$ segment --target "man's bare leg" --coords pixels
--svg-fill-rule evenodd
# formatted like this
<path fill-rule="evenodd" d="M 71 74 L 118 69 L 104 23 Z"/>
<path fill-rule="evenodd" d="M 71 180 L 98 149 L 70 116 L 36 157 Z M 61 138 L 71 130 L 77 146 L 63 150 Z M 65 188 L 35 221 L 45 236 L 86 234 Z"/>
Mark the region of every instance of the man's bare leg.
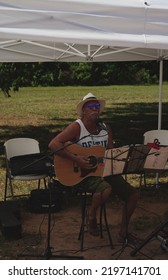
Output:
<path fill-rule="evenodd" d="M 125 203 L 124 208 L 123 206 L 122 216 L 121 227 L 119 233 L 119 239 L 121 239 L 121 241 L 125 239 L 128 232 L 128 227 L 130 219 L 132 215 L 133 214 L 140 196 L 138 192 L 136 192 L 132 194 Z"/>
<path fill-rule="evenodd" d="M 98 230 L 96 217 L 98 208 L 102 205 L 101 204 L 105 202 L 109 197 L 111 193 L 111 187 L 107 188 L 102 192 L 96 193 L 93 194 L 92 201 L 89 213 L 89 230 L 90 234 L 95 235 L 93 236 L 98 236 L 99 234 L 99 230 Z"/>

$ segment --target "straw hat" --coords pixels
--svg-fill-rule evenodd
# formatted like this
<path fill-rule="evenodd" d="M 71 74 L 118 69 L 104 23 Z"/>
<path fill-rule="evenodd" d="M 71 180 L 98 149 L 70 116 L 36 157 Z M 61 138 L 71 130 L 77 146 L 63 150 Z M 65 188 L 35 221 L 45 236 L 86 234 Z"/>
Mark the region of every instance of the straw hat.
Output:
<path fill-rule="evenodd" d="M 87 101 L 93 101 L 91 100 L 95 101 L 95 100 L 99 102 L 100 106 L 100 113 L 102 112 L 105 106 L 105 101 L 106 100 L 98 99 L 91 93 L 89 93 L 85 96 L 84 96 L 82 101 L 78 103 L 76 111 L 77 111 L 77 113 L 81 118 L 82 114 L 82 109 L 85 103 L 89 102 Z"/>

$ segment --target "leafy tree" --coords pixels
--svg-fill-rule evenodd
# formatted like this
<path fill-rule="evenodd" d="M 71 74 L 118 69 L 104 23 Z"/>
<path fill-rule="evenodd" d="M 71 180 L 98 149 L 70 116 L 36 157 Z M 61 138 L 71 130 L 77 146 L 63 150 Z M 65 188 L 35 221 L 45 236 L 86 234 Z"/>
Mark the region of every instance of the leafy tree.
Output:
<path fill-rule="evenodd" d="M 141 62 L 104 62 L 72 63 L 60 62 L 28 63 L 0 63 L 0 87 L 6 97 L 10 97 L 10 90 L 18 91 L 19 87 L 34 86 L 50 86 L 83 85 L 90 86 L 97 85 L 132 84 L 158 83 L 159 63 L 155 61 L 143 61 Z M 167 73 L 168 61 L 164 61 L 164 68 L 163 79 L 167 81 Z"/>
<path fill-rule="evenodd" d="M 10 64 L 11 63 L 0 63 L 0 85 L 1 89 L 5 95 L 5 96 L 10 97 L 9 91 L 10 93 L 11 88 L 15 91 L 17 91 L 19 87 L 17 79 L 18 78 L 17 75 L 15 65 L 14 63 Z M 14 82 L 15 80 L 15 84 Z"/>

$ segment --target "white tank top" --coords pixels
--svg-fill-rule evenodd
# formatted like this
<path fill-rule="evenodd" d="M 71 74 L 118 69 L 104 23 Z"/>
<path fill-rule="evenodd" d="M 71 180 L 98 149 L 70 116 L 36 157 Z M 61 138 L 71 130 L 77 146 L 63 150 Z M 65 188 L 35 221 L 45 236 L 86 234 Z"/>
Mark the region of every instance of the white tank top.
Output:
<path fill-rule="evenodd" d="M 102 146 L 106 148 L 107 148 L 108 144 L 108 132 L 104 129 L 101 130 L 97 135 L 93 134 L 90 134 L 86 128 L 80 118 L 75 121 L 80 125 L 80 132 L 79 141 L 76 143 L 84 147 L 98 146 Z"/>

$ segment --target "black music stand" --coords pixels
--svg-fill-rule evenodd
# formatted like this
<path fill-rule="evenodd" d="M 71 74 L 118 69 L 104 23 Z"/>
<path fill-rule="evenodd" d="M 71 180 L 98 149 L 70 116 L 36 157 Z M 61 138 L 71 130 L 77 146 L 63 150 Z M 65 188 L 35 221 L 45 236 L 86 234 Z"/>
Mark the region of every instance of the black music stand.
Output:
<path fill-rule="evenodd" d="M 121 246 L 121 248 L 120 248 L 111 255 L 113 256 L 117 254 L 118 254 L 116 258 L 116 259 L 120 259 L 119 258 L 126 248 L 128 247 L 132 249 L 134 248 L 130 242 L 128 238 L 128 230 L 127 215 L 127 201 L 125 201 L 125 205 L 126 221 L 126 235 Z"/>
<path fill-rule="evenodd" d="M 55 187 L 55 182 L 53 178 L 53 167 L 52 163 L 47 161 L 47 159 L 51 157 L 51 153 L 49 157 L 49 155 L 45 155 L 40 158 L 39 158 L 32 163 L 27 165 L 22 168 L 24 171 L 24 173 L 26 169 L 32 167 L 32 165 L 36 164 L 41 161 L 44 161 L 46 158 L 46 174 L 48 174 L 48 181 L 49 197 L 48 214 L 48 218 L 47 237 L 47 244 L 43 255 L 35 254 L 18 254 L 18 256 L 38 257 L 39 258 L 46 259 L 68 259 L 84 259 L 84 257 L 82 256 L 68 255 L 62 254 L 64 255 L 55 255 L 52 251 L 53 248 L 52 248 L 50 243 L 51 239 L 51 223 L 52 205 L 52 198 L 51 189 L 53 188 L 53 184 Z"/>
<path fill-rule="evenodd" d="M 110 150 L 112 151 L 107 151 L 106 155 L 105 156 L 105 167 L 104 176 L 115 175 L 123 174 L 140 173 L 143 171 L 143 167 L 147 156 L 149 155 L 150 147 L 143 145 L 139 145 L 135 146 L 131 145 L 130 147 L 123 147 Z M 132 249 L 134 248 L 130 242 L 128 238 L 128 228 L 127 207 L 127 199 L 125 202 L 126 224 L 126 235 L 122 245 L 120 249 L 113 253 L 112 256 L 116 255 L 118 252 L 118 255 L 116 259 L 118 259 L 127 247 L 131 248 Z M 107 171 L 106 168 L 106 164 L 107 166 Z"/>
<path fill-rule="evenodd" d="M 149 153 L 150 149 L 151 149 L 149 146 L 145 145 L 132 145 L 130 146 L 125 146 L 106 150 L 105 155 L 105 159 L 103 177 L 114 175 L 118 175 L 129 174 L 139 173 L 143 171 L 144 166 L 146 158 L 153 153 Z"/>

